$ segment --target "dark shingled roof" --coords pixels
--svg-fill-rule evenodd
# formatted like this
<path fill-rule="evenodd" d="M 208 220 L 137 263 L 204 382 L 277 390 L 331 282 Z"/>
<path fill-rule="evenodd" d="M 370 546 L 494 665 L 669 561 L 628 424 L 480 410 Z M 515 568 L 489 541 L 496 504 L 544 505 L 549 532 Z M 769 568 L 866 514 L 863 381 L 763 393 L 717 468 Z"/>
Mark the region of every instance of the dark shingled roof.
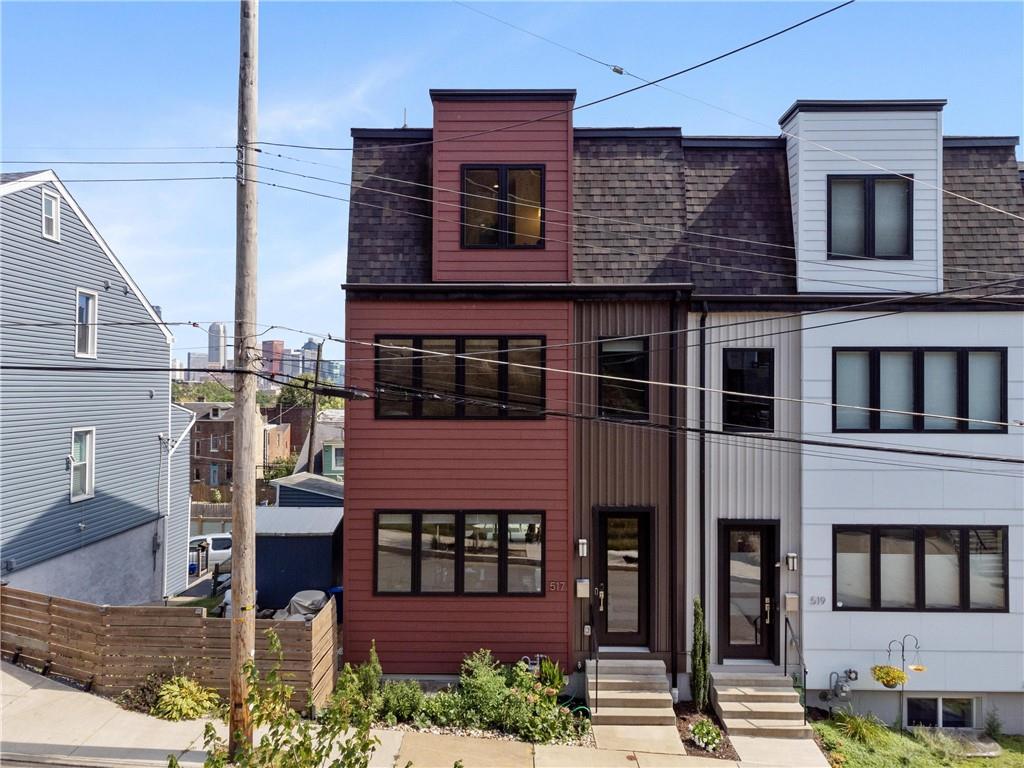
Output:
<path fill-rule="evenodd" d="M 406 180 L 425 185 L 431 185 L 431 145 L 418 143 L 415 137 L 397 140 L 359 138 L 354 135 L 352 203 L 349 216 L 348 271 L 347 281 L 351 283 L 408 283 L 429 282 L 431 278 L 432 197 L 430 188 L 372 178 L 376 176 Z M 414 145 L 402 149 L 384 148 L 407 144 Z M 389 192 L 395 192 L 411 197 L 400 197 Z"/>
<path fill-rule="evenodd" d="M 8 172 L 0 173 L 0 183 L 4 184 L 35 175 L 42 172 L 41 170 L 32 170 L 34 171 Z"/>
<path fill-rule="evenodd" d="M 1000 279 L 999 272 L 1017 274 L 1024 272 L 1024 222 L 951 195 L 945 195 L 943 202 L 943 261 L 946 268 L 945 285 L 947 289 Z M 943 153 L 943 185 L 945 189 L 1020 216 L 1024 216 L 1024 192 L 1013 146 L 946 148 Z"/>
<path fill-rule="evenodd" d="M 574 142 L 574 207 L 578 215 L 574 241 L 575 283 L 694 283 L 695 294 L 746 295 L 795 293 L 795 258 L 785 142 L 765 137 L 679 137 L 670 129 L 653 129 L 578 129 Z M 430 188 L 369 178 L 371 173 L 431 185 L 429 130 L 354 131 L 353 183 L 365 185 L 352 193 L 347 282 L 406 284 L 431 282 Z M 999 279 L 995 272 L 1024 272 L 1024 223 L 953 196 L 944 197 L 944 258 L 947 289 Z M 1012 140 L 959 137 L 947 141 L 944 151 L 944 186 L 951 191 L 1024 216 L 1024 165 L 1018 167 Z M 374 187 L 426 200 L 417 200 L 373 191 Z M 593 216 L 651 226 L 633 227 Z M 381 149 L 384 144 L 411 145 L 404 149 Z M 750 244 L 722 238 L 750 239 Z"/>

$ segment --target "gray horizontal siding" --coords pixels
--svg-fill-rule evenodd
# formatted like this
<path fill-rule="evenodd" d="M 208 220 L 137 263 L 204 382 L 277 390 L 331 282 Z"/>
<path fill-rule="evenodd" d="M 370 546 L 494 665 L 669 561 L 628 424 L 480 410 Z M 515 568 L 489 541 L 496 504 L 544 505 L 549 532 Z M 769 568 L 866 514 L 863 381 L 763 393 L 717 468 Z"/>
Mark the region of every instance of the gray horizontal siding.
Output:
<path fill-rule="evenodd" d="M 175 595 L 187 588 L 188 546 L 190 519 L 190 501 L 189 488 L 190 458 L 189 453 L 190 443 L 187 434 L 170 458 L 168 471 L 170 487 L 169 492 L 169 504 L 164 528 L 165 564 L 166 571 L 165 584 L 165 595 Z M 190 423 L 191 415 L 178 408 L 171 408 L 172 437 L 175 441 L 180 437 Z"/>
<path fill-rule="evenodd" d="M 134 292 L 125 292 L 126 282 L 67 203 L 62 201 L 60 243 L 44 239 L 40 230 L 41 191 L 38 185 L 0 198 L 0 361 L 5 365 L 68 366 L 75 370 L 57 372 L 0 370 L 0 431 L 4 437 L 0 461 L 0 542 L 4 560 L 14 559 L 16 570 L 108 537 L 158 517 L 166 504 L 166 485 L 161 498 L 157 475 L 165 458 L 157 435 L 169 432 L 169 378 L 166 372 L 99 372 L 86 370 L 95 367 L 137 367 L 168 368 L 169 344 Z M 70 473 L 66 466 L 73 426 L 96 428 L 95 497 L 70 504 Z M 97 359 L 74 358 L 76 288 L 97 292 L 98 344 Z"/>
<path fill-rule="evenodd" d="M 290 487 L 280 486 L 278 506 L 301 507 L 338 507 L 343 506 L 343 500 Z"/>

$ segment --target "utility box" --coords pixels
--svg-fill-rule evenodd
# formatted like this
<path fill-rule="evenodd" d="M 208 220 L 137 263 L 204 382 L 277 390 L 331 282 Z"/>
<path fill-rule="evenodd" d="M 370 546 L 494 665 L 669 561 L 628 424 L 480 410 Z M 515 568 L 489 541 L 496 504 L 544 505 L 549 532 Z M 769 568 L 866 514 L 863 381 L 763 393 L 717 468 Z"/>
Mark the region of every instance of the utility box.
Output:
<path fill-rule="evenodd" d="M 785 602 L 785 611 L 788 613 L 797 613 L 799 610 L 799 594 L 787 592 L 784 596 Z"/>
<path fill-rule="evenodd" d="M 590 596 L 590 580 L 587 578 L 577 578 L 575 583 L 576 585 L 576 597 L 582 599 L 588 599 Z"/>

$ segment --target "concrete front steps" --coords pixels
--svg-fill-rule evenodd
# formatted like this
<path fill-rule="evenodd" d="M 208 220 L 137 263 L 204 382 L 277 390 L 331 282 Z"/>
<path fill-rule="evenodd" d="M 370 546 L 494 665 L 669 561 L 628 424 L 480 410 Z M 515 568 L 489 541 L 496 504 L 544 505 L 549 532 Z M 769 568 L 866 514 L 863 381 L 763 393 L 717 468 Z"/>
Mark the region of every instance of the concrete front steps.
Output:
<path fill-rule="evenodd" d="M 599 661 L 591 660 L 586 661 L 587 700 L 592 714 L 592 724 L 597 725 L 628 725 L 633 726 L 656 725 L 675 725 L 676 720 L 664 662 L 656 659 L 607 659 Z"/>
<path fill-rule="evenodd" d="M 800 703 L 799 694 L 794 688 L 790 678 L 781 674 L 712 672 L 711 703 L 729 735 L 783 738 L 812 738 L 812 730 L 804 721 L 804 712 Z"/>

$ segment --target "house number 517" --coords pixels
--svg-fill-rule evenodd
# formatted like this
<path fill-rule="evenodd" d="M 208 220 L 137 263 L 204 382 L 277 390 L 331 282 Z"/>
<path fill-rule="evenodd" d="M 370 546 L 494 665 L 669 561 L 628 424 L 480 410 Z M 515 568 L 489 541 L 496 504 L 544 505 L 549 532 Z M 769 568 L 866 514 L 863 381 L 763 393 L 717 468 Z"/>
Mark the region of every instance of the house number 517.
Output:
<path fill-rule="evenodd" d="M 549 591 L 558 592 L 562 592 L 566 591 L 566 581 L 553 581 L 555 580 L 549 582 Z"/>

